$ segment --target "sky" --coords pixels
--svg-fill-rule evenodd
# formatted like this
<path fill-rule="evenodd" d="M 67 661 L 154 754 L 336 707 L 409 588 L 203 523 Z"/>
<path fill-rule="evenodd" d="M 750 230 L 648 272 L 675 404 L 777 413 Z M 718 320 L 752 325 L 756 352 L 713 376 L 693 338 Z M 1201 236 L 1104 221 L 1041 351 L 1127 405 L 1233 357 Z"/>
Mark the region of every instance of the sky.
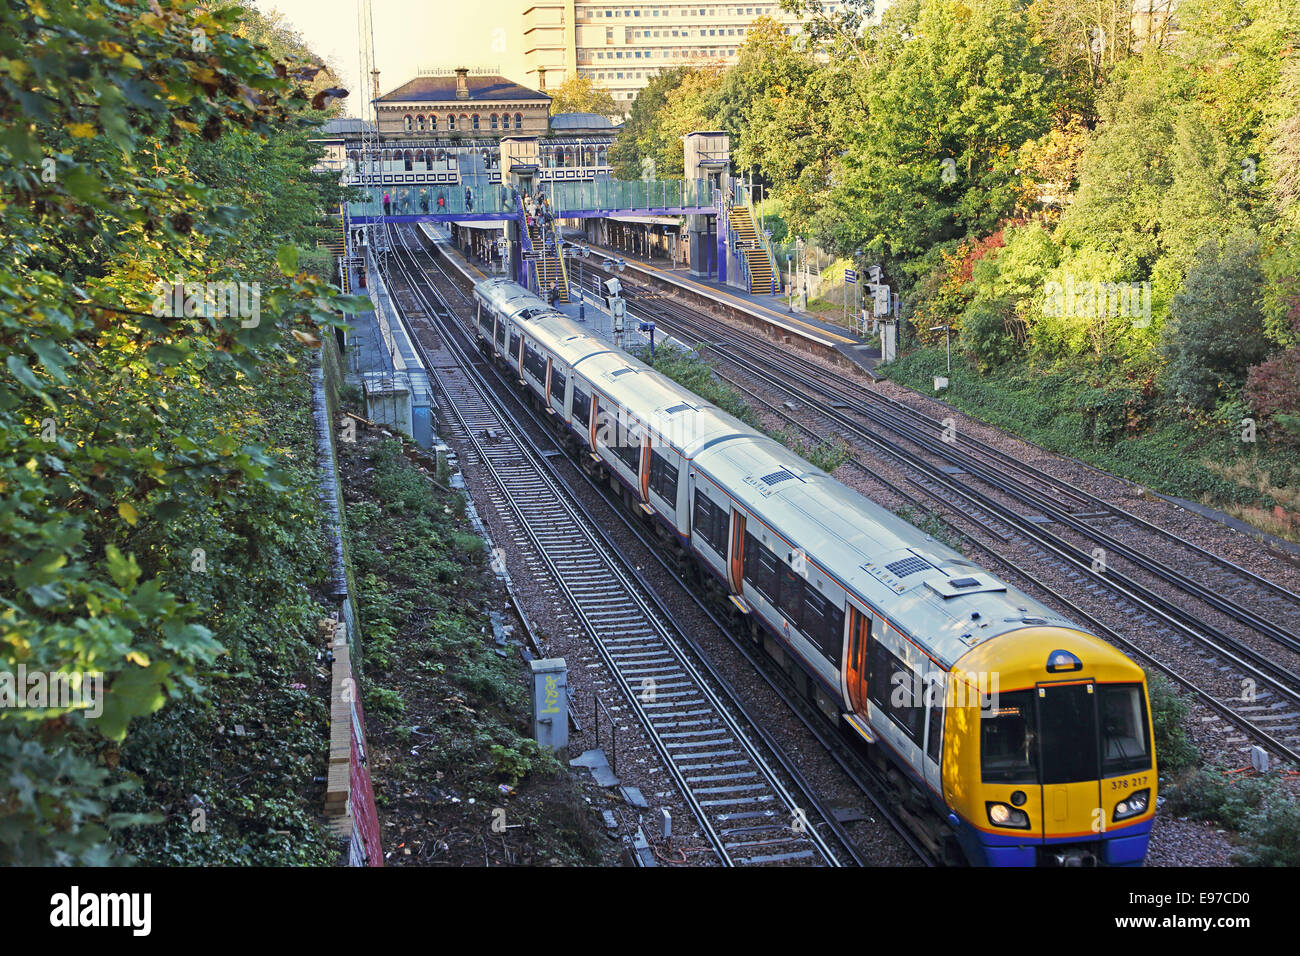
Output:
<path fill-rule="evenodd" d="M 379 67 L 381 92 L 386 93 L 415 76 L 419 68 L 489 67 L 518 82 L 526 81 L 519 19 L 525 5 L 518 0 L 372 0 L 375 60 Z M 253 4 L 264 12 L 278 10 L 303 37 L 313 51 L 340 70 L 348 90 L 356 90 L 360 79 L 358 39 L 359 0 L 253 0 Z M 348 115 L 358 115 L 364 99 L 355 93 L 344 102 Z M 889 5 L 888 0 L 876 4 L 877 16 Z"/>
<path fill-rule="evenodd" d="M 524 81 L 524 65 L 519 17 L 523 7 L 519 0 L 372 0 L 375 58 L 380 70 L 381 92 L 387 92 L 415 76 L 419 68 L 492 67 L 513 80 Z M 255 0 L 254 5 L 265 13 L 278 10 L 303 37 L 311 49 L 341 70 L 349 90 L 356 89 L 359 81 L 358 16 L 359 0 Z M 354 94 L 345 101 L 348 114 L 357 115 L 362 98 Z"/>

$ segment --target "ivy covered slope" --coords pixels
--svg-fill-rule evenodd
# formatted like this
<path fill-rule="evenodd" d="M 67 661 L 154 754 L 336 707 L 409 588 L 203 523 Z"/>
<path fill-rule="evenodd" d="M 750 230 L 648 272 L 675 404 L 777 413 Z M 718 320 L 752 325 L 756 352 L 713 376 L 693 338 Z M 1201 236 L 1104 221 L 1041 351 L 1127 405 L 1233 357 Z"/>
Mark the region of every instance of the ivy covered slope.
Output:
<path fill-rule="evenodd" d="M 571 863 L 612 862 L 620 844 L 601 837 L 593 811 L 578 782 L 530 737 L 528 676 L 517 646 L 496 646 L 490 611 L 507 608 L 507 597 L 490 568 L 484 540 L 469 530 L 464 494 L 447 489 L 445 474 L 436 479 L 404 456 L 402 443 L 368 428 L 358 429 L 355 442 L 339 444 L 348 531 L 364 645 L 361 686 L 366 713 L 369 760 L 388 863 L 400 865 Z"/>
<path fill-rule="evenodd" d="M 0 330 L 0 672 L 103 674 L 105 691 L 100 702 L 28 698 L 38 706 L 0 708 L 0 863 L 126 862 L 132 852 L 148 862 L 282 862 L 326 859 L 314 822 L 304 811 L 311 783 L 307 759 L 326 716 L 309 645 L 316 609 L 307 590 L 323 562 L 310 485 L 311 449 L 304 367 L 321 323 L 337 323 L 352 303 L 297 267 L 297 248 L 313 245 L 322 212 L 336 202 L 337 187 L 313 174 L 308 130 L 330 97 L 330 76 L 286 47 L 284 32 L 232 7 L 179 0 L 16 0 L 0 9 Z M 236 283 L 238 304 L 204 302 L 204 286 L 190 286 L 178 304 L 168 288 L 174 283 Z"/>

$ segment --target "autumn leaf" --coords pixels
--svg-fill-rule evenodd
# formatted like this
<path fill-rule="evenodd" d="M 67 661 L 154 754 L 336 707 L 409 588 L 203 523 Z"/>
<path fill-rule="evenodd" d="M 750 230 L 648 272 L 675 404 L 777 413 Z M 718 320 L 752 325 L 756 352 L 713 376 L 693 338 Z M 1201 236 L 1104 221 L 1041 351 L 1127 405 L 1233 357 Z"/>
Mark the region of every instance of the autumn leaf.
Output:
<path fill-rule="evenodd" d="M 138 513 L 134 506 L 128 502 L 121 502 L 118 506 L 119 515 L 131 526 L 135 526 L 138 521 Z"/>
<path fill-rule="evenodd" d="M 92 124 L 83 122 L 68 124 L 66 128 L 73 137 L 80 138 L 93 138 L 96 134 L 96 129 Z"/>

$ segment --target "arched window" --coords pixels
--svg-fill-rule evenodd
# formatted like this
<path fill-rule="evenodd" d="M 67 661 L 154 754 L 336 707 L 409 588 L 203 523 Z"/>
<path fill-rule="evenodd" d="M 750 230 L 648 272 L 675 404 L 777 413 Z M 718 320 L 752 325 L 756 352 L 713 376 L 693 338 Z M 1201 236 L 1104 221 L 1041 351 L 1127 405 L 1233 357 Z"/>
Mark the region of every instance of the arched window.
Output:
<path fill-rule="evenodd" d="M 491 114 L 489 119 L 490 125 L 490 130 L 497 130 L 499 123 L 499 119 L 496 113 Z"/>
<path fill-rule="evenodd" d="M 474 114 L 472 117 L 472 129 L 476 131 L 480 129 L 480 119 L 478 114 Z"/>
<path fill-rule="evenodd" d="M 426 117 L 422 114 L 417 117 L 417 122 L 418 130 L 423 132 L 426 128 Z"/>
<path fill-rule="evenodd" d="M 595 150 L 591 147 L 587 147 L 585 150 L 583 164 L 587 166 L 592 166 L 595 162 Z"/>
<path fill-rule="evenodd" d="M 439 163 L 446 164 L 446 154 L 445 150 L 439 149 L 436 155 L 436 161 Z"/>
<path fill-rule="evenodd" d="M 607 152 L 606 147 L 598 147 L 597 153 L 599 166 L 607 166 Z"/>
<path fill-rule="evenodd" d="M 570 167 L 574 165 L 574 157 L 572 149 L 566 147 L 564 151 L 564 160 L 563 165 Z"/>
<path fill-rule="evenodd" d="M 522 129 L 523 118 L 521 113 L 515 113 L 515 129 Z"/>
<path fill-rule="evenodd" d="M 412 129 L 413 121 L 411 115 L 406 115 L 404 119 L 404 126 L 406 131 L 410 131 Z"/>
<path fill-rule="evenodd" d="M 454 114 L 449 114 L 447 120 L 447 126 L 448 130 L 456 130 L 456 120 Z"/>
<path fill-rule="evenodd" d="M 409 172 L 413 170 L 413 155 L 411 150 L 406 150 L 403 155 L 404 163 L 404 169 Z"/>
<path fill-rule="evenodd" d="M 429 127 L 431 131 L 436 131 L 438 127 L 437 126 L 437 119 L 436 114 L 431 114 L 429 117 Z"/>

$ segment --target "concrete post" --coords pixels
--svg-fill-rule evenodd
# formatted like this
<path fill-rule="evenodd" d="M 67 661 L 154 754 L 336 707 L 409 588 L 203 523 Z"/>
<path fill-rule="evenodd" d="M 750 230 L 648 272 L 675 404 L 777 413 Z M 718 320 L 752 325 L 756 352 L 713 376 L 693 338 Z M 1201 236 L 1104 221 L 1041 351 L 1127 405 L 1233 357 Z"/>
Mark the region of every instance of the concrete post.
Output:
<path fill-rule="evenodd" d="M 549 748 L 558 755 L 566 750 L 568 741 L 567 688 L 567 667 L 564 658 L 530 660 L 530 668 L 532 676 L 532 699 L 534 719 L 534 737 L 540 746 Z"/>

